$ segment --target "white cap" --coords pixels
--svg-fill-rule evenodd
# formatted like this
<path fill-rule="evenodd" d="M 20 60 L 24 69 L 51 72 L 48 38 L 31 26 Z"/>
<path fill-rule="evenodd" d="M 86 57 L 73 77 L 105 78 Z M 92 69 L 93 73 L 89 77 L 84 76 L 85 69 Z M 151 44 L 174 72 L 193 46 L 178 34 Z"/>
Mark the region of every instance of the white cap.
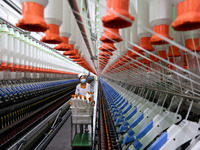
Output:
<path fill-rule="evenodd" d="M 79 73 L 78 76 L 79 79 L 81 76 L 85 76 L 85 74 L 83 73 Z"/>

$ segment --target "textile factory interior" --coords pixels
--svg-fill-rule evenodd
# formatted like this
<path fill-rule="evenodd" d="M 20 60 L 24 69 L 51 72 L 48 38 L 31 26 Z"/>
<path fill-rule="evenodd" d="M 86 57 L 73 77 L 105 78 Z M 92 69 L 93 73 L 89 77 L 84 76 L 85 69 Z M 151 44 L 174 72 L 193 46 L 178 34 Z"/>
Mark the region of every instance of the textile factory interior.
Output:
<path fill-rule="evenodd" d="M 200 0 L 0 0 L 0 150 L 69 150 L 73 149 L 90 150 L 200 150 L 200 24 Z"/>

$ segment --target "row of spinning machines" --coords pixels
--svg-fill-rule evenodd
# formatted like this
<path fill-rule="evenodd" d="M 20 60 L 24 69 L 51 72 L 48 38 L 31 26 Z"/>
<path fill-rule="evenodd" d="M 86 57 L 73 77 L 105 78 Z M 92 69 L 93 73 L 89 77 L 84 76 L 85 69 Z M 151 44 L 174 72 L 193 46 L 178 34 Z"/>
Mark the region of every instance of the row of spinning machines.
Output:
<path fill-rule="evenodd" d="M 29 147 L 34 147 L 43 135 L 45 130 L 49 131 L 48 129 L 54 121 L 53 115 L 57 115 L 56 110 L 62 106 L 64 109 L 59 109 L 59 115 L 61 116 L 67 112 L 69 104 L 68 101 L 75 90 L 75 88 L 80 80 L 74 77 L 70 78 L 50 78 L 14 80 L 4 80 L 0 81 L 0 149 L 6 149 L 11 146 L 11 147 L 15 147 L 20 141 L 19 139 L 27 135 L 26 142 L 27 144 L 23 143 L 25 148 Z M 37 126 L 38 133 L 34 131 L 38 136 L 29 136 L 29 132 L 32 133 L 36 126 Z M 44 118 L 48 118 L 49 114 L 51 116 L 47 124 L 40 122 L 44 121 Z M 87 82 L 92 82 L 94 78 L 92 77 L 88 77 Z M 34 143 L 30 142 L 34 139 Z"/>
<path fill-rule="evenodd" d="M 36 80 L 38 81 L 32 80 L 28 80 L 30 81 L 24 80 L 12 80 L 4 81 L 2 80 L 0 85 L 0 103 L 3 107 L 4 106 L 11 104 L 13 105 L 13 104 L 27 100 L 28 98 L 32 98 L 38 96 L 43 93 L 50 92 L 50 90 L 54 90 L 58 87 L 64 85 L 65 85 L 68 83 L 74 82 L 78 82 L 78 79 L 66 80 L 61 80 L 56 79 L 58 80 L 42 81 Z"/>
<path fill-rule="evenodd" d="M 143 150 L 141 149 L 155 150 L 159 149 L 164 150 L 171 150 L 179 148 L 182 149 L 186 149 L 196 150 L 200 148 L 199 131 L 200 124 L 194 121 L 187 120 L 193 103 L 192 100 L 187 113 L 185 119 L 179 114 L 181 103 L 185 99 L 181 98 L 179 103 L 175 112 L 170 111 L 170 109 L 173 105 L 174 100 L 176 96 L 172 96 L 170 104 L 167 108 L 164 107 L 168 96 L 168 94 L 162 93 L 157 92 L 143 88 L 138 89 L 131 87 L 128 91 L 127 88 L 114 83 L 107 80 L 105 81 L 101 79 L 101 82 L 105 96 L 108 102 L 109 107 L 115 127 L 116 131 L 118 134 L 119 143 L 120 143 L 123 150 Z"/>

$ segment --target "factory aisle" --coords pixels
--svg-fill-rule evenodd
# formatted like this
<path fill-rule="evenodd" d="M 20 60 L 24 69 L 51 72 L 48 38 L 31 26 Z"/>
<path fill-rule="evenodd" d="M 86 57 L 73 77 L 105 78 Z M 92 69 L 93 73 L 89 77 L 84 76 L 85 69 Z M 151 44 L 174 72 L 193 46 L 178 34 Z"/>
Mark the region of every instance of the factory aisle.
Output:
<path fill-rule="evenodd" d="M 200 150 L 200 0 L 0 0 L 0 137 L 0 150 L 89 150 Z"/>
<path fill-rule="evenodd" d="M 71 148 L 71 117 L 69 117 L 61 128 L 46 148 L 46 150 L 70 150 Z M 91 83 L 91 88 L 93 89 L 94 93 L 94 99 L 95 103 L 97 103 L 98 87 L 98 82 L 97 80 L 93 80 L 95 81 Z M 94 132 L 95 130 L 96 112 L 95 114 L 96 110 L 96 105 L 95 105 L 94 109 L 93 122 L 93 126 L 94 124 L 93 129 L 94 129 L 93 132 L 95 134 Z M 90 125 L 89 127 L 89 131 L 91 131 Z M 75 129 L 72 130 L 75 131 Z M 79 131 L 79 126 L 78 129 Z M 81 150 L 83 149 L 82 147 Z"/>

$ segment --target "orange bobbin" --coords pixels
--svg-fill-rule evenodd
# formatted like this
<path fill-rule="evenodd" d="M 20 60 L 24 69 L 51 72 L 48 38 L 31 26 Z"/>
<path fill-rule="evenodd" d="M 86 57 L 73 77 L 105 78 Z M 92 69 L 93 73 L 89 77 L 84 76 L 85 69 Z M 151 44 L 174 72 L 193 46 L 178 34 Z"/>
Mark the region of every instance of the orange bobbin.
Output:
<path fill-rule="evenodd" d="M 163 25 L 158 25 L 153 27 L 153 31 L 156 32 L 156 33 L 161 35 L 162 36 L 171 40 L 173 40 L 169 35 L 169 25 L 167 25 L 161 24 Z M 151 38 L 151 44 L 154 45 L 162 45 L 167 44 L 169 43 L 156 35 L 154 33 L 153 36 Z"/>
<path fill-rule="evenodd" d="M 19 65 L 17 64 L 14 65 L 14 70 L 17 71 L 19 70 Z"/>
<path fill-rule="evenodd" d="M 158 52 L 158 56 L 160 56 L 162 58 L 167 60 L 167 57 L 166 50 L 159 50 Z"/>
<path fill-rule="evenodd" d="M 75 97 L 78 98 L 78 94 L 75 94 Z"/>
<path fill-rule="evenodd" d="M 113 56 L 113 54 L 109 51 L 103 51 L 98 55 L 105 56 Z"/>
<path fill-rule="evenodd" d="M 74 56 L 78 54 L 78 49 L 73 49 L 75 50 L 71 50 L 63 52 L 63 55 L 72 56 Z"/>
<path fill-rule="evenodd" d="M 108 56 L 100 56 L 99 59 L 110 59 L 110 57 Z"/>
<path fill-rule="evenodd" d="M 84 100 L 86 100 L 86 96 L 84 96 Z"/>
<path fill-rule="evenodd" d="M 61 37 L 62 41 L 62 43 L 61 43 L 55 47 L 53 48 L 57 50 L 62 51 L 70 50 L 70 48 L 68 42 L 69 38 L 67 37 Z"/>
<path fill-rule="evenodd" d="M 101 66 L 103 66 L 107 65 L 108 61 L 102 61 L 100 60 L 99 62 Z"/>
<path fill-rule="evenodd" d="M 46 31 L 45 32 L 45 36 L 41 38 L 43 39 L 39 40 L 45 43 L 52 44 L 59 44 L 63 41 L 62 40 L 59 35 L 59 26 L 55 24 L 47 24 L 49 25 L 49 29 Z"/>
<path fill-rule="evenodd" d="M 49 27 L 48 26 L 44 20 L 44 6 L 43 6 L 40 4 L 33 2 L 23 2 L 22 5 L 22 17 L 18 22 L 16 25 L 16 26 L 25 30 L 37 32 L 42 32 L 46 31 Z"/>
<path fill-rule="evenodd" d="M 148 59 L 144 58 L 143 59 L 143 63 L 146 65 L 150 66 L 150 61 Z"/>
<path fill-rule="evenodd" d="M 128 62 L 129 61 L 123 58 L 119 58 L 120 61 L 124 62 Z"/>
<path fill-rule="evenodd" d="M 33 69 L 32 71 L 32 66 L 29 66 L 28 70 L 29 68 L 29 72 L 30 70 L 32 73 Z"/>
<path fill-rule="evenodd" d="M 142 66 L 142 64 L 138 62 L 135 62 L 135 64 L 138 66 L 136 67 L 141 66 Z M 141 60 L 138 61 L 143 62 L 142 58 Z"/>
<path fill-rule="evenodd" d="M 12 63 L 8 63 L 8 64 L 7 68 L 12 71 L 13 71 L 13 64 Z"/>
<path fill-rule="evenodd" d="M 138 53 L 142 55 L 144 55 L 144 54 L 141 50 L 134 46 L 132 47 L 134 48 L 132 48 L 135 52 L 132 52 L 132 57 L 141 57 L 139 55 L 135 53 L 136 51 Z"/>
<path fill-rule="evenodd" d="M 132 51 L 131 50 L 127 50 L 126 55 L 130 57 L 131 57 Z"/>
<path fill-rule="evenodd" d="M 81 55 L 79 53 L 73 56 L 69 56 L 69 59 L 80 59 Z"/>
<path fill-rule="evenodd" d="M 70 50 L 74 50 L 74 45 L 73 44 L 69 44 Z"/>
<path fill-rule="evenodd" d="M 99 50 L 104 51 L 115 51 L 116 49 L 116 48 L 113 43 L 103 43 L 99 49 Z"/>
<path fill-rule="evenodd" d="M 24 70 L 24 66 L 22 65 L 20 65 L 19 68 L 20 71 L 23 71 Z"/>
<path fill-rule="evenodd" d="M 121 39 L 119 32 L 119 29 L 106 28 L 104 31 L 104 32 L 101 38 L 100 37 L 100 41 L 104 42 L 105 43 L 110 43 L 121 42 L 122 41 L 122 37 Z"/>
<path fill-rule="evenodd" d="M 93 98 L 89 97 L 88 100 L 91 101 L 92 99 Z"/>
<path fill-rule="evenodd" d="M 177 15 L 176 19 L 172 24 L 172 28 L 177 31 L 187 31 L 196 29 L 200 28 L 200 1 L 198 0 L 184 0 L 182 1 L 174 0 L 179 2 L 176 6 L 177 10 Z"/>
<path fill-rule="evenodd" d="M 133 59 L 129 58 L 129 56 L 125 54 L 124 56 L 123 54 L 123 58 L 128 61 L 131 61 Z"/>
<path fill-rule="evenodd" d="M 82 62 L 83 61 L 82 57 L 79 59 L 73 59 L 72 61 L 78 62 Z"/>
<path fill-rule="evenodd" d="M 129 13 L 129 0 L 107 0 L 107 8 L 112 10 L 107 10 L 106 15 L 102 17 L 103 26 L 111 28 L 115 28 L 116 29 L 120 28 L 124 28 L 128 27 L 132 25 L 132 23 L 131 21 L 134 21 L 134 17 L 132 17 Z M 130 21 L 129 21 L 121 17 L 121 16 L 126 17 L 128 19 L 130 19 Z M 112 12 L 114 11 L 115 13 Z"/>
<path fill-rule="evenodd" d="M 24 71 L 29 71 L 28 66 L 24 66 Z"/>
<path fill-rule="evenodd" d="M 168 57 L 177 57 L 181 56 L 181 53 L 179 52 L 179 48 L 173 45 L 174 46 L 169 46 Z"/>
<path fill-rule="evenodd" d="M 133 59 L 137 58 L 131 54 L 135 54 L 131 51 L 129 49 L 126 54 L 128 59 L 128 57 L 131 57 Z"/>
<path fill-rule="evenodd" d="M 152 37 L 143 37 L 141 38 L 140 39 L 140 47 L 141 47 L 149 51 L 150 51 L 150 52 L 155 50 L 153 46 L 152 46 L 150 42 L 151 38 Z"/>
<path fill-rule="evenodd" d="M 159 61 L 159 59 L 152 55 L 149 55 L 149 57 L 152 61 L 157 62 Z"/>
<path fill-rule="evenodd" d="M 121 61 L 123 60 L 119 61 L 118 65 L 115 67 L 118 67 L 125 64 L 127 62 L 125 61 Z M 120 60 L 120 59 L 119 58 L 119 60 Z"/>
<path fill-rule="evenodd" d="M 103 58 L 101 57 L 100 56 L 99 61 L 103 63 L 107 63 L 109 60 L 108 59 L 104 59 L 104 56 Z"/>
<path fill-rule="evenodd" d="M 195 51 L 195 49 L 197 53 L 198 52 L 200 51 L 199 43 L 199 39 L 197 38 L 193 38 L 195 39 L 189 39 L 185 40 L 185 47 L 190 50 L 193 51 Z"/>

